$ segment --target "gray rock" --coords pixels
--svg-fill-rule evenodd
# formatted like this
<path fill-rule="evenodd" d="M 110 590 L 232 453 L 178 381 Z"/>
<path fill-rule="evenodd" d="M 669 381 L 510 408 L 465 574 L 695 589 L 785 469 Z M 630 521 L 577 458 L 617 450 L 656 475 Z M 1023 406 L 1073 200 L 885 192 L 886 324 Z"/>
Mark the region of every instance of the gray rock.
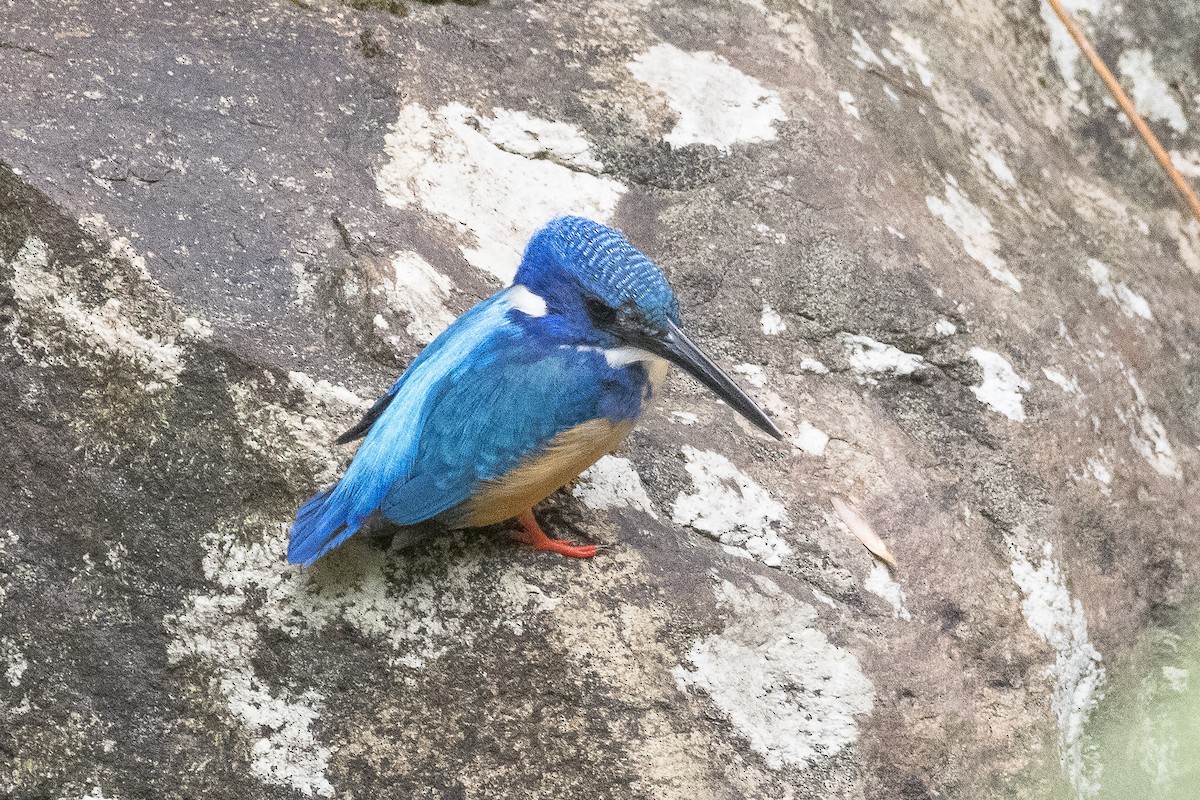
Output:
<path fill-rule="evenodd" d="M 331 2 L 74 5 L 30 1 L 0 11 L 0 430 L 0 792 L 15 797 L 353 797 L 958 798 L 1092 796 L 1101 780 L 1088 727 L 1107 678 L 1148 629 L 1173 624 L 1196 589 L 1197 297 L 1200 233 L 1088 69 L 1030 3 L 826 3 L 600 4 Z M 793 439 L 780 445 L 756 433 L 679 374 L 626 447 L 540 510 L 548 529 L 615 547 L 587 564 L 526 551 L 495 530 L 392 540 L 388 530 L 359 538 L 307 571 L 284 565 L 285 530 L 296 507 L 349 461 L 333 440 L 441 327 L 511 276 L 525 238 L 550 215 L 578 211 L 616 224 L 668 271 L 696 336 L 738 372 Z M 1200 172 L 1196 109 L 1200 4 L 1094 3 L 1082 19 L 1187 171 Z M 831 507 L 831 496 L 848 497 L 898 558 L 898 572 L 878 566 Z"/>

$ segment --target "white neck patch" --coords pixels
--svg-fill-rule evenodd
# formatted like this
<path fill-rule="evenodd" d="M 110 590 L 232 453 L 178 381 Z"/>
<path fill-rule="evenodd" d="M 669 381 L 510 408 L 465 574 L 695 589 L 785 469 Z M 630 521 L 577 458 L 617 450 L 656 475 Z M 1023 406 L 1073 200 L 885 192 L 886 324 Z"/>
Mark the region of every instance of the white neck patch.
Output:
<path fill-rule="evenodd" d="M 533 292 L 523 285 L 513 284 L 507 291 L 507 298 L 511 308 L 522 312 L 531 317 L 541 317 L 547 314 L 547 305 L 545 299 Z"/>
<path fill-rule="evenodd" d="M 624 367 L 637 362 L 645 362 L 649 363 L 658 362 L 666 363 L 663 359 L 656 355 L 643 349 L 631 346 L 622 346 L 614 348 L 602 348 L 590 345 L 574 345 L 575 350 L 582 352 L 594 352 L 603 355 L 608 366 L 615 369 Z M 560 345 L 560 347 L 569 348 L 571 345 Z"/>
<path fill-rule="evenodd" d="M 622 347 L 603 349 L 603 354 L 608 365 L 613 368 L 617 368 L 641 361 L 648 361 L 659 358 L 652 353 L 643 349 L 627 345 Z"/>

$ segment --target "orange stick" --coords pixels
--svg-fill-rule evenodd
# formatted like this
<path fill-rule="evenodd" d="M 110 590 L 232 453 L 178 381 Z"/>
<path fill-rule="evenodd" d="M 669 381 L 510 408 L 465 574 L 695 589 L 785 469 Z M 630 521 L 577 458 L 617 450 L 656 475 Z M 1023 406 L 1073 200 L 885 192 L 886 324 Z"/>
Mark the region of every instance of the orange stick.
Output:
<path fill-rule="evenodd" d="M 1187 182 L 1174 166 L 1169 155 L 1163 148 L 1151 130 L 1136 109 L 1113 75 L 1069 13 L 1058 0 L 1047 1 L 1090 62 L 1124 112 L 1147 143 L 1159 164 L 1173 182 L 1188 204 L 1194 217 L 1200 221 L 1200 200 Z"/>

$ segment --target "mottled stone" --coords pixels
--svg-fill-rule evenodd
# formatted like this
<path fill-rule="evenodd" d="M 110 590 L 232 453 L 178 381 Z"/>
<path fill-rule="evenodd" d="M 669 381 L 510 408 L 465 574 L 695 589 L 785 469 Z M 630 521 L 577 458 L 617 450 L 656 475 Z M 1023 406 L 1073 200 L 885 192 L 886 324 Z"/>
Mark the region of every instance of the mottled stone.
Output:
<path fill-rule="evenodd" d="M 67 5 L 31 0 L 0 9 L 0 624 L 0 794 L 17 798 L 232 797 L 1037 798 L 1094 795 L 1105 779 L 1097 767 L 1092 708 L 1147 630 L 1169 627 L 1196 592 L 1200 379 L 1196 364 L 1200 231 L 1056 25 L 1032 3 L 731 0 L 711 3 L 160 2 Z M 298 504 L 342 470 L 352 451 L 332 441 L 445 324 L 511 276 L 524 239 L 549 215 L 575 209 L 618 225 L 668 272 L 693 331 L 780 422 L 788 442 L 764 438 L 684 376 L 673 375 L 627 447 L 541 511 L 546 529 L 614 546 L 589 563 L 530 552 L 495 531 L 366 533 L 307 571 L 284 564 L 285 530 Z M 1200 4 L 1071 2 L 1189 176 L 1200 177 Z M 884 540 L 899 570 L 878 566 L 832 510 L 832 496 L 846 497 Z"/>

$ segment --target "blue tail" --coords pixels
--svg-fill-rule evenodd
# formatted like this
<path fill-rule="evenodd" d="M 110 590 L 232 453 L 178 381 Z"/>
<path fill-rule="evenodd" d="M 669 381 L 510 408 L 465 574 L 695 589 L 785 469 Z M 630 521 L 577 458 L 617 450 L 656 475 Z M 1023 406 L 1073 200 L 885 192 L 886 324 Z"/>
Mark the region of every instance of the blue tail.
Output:
<path fill-rule="evenodd" d="M 290 531 L 287 557 L 289 562 L 310 565 L 327 552 L 341 544 L 359 529 L 361 521 L 348 519 L 348 509 L 342 508 L 341 498 L 335 496 L 336 484 L 315 495 L 300 508 Z"/>

